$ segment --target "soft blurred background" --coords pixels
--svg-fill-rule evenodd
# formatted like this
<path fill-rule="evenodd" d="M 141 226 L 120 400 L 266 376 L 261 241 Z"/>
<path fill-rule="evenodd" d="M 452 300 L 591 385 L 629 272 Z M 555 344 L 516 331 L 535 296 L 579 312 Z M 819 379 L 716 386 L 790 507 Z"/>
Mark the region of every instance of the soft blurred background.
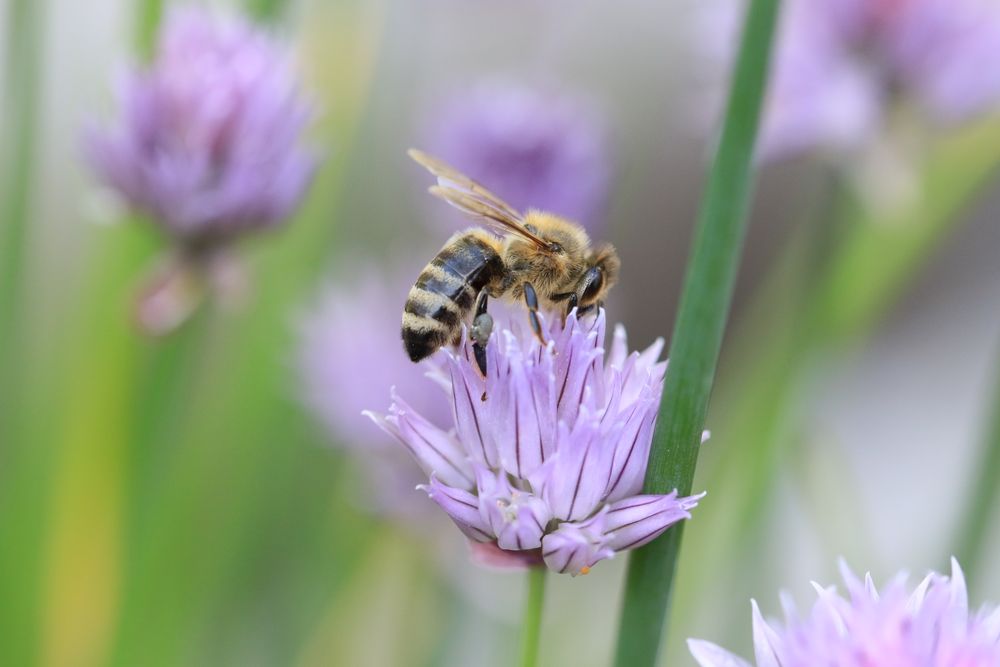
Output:
<path fill-rule="evenodd" d="M 411 145 L 442 154 L 519 206 L 541 206 L 576 217 L 619 248 L 625 270 L 608 306 L 638 347 L 670 333 L 740 5 L 682 1 L 257 0 L 209 4 L 216 10 L 254 15 L 292 54 L 314 116 L 300 142 L 319 163 L 304 200 L 282 224 L 227 246 L 237 290 L 203 285 L 163 297 L 179 321 L 157 336 L 144 331 L 136 300 L 179 238 L 128 205 L 87 160 L 86 128 L 121 122 L 114 90 L 129 67 L 153 54 L 158 16 L 169 17 L 171 2 L 112 0 L 3 0 L 0 160 L 0 558 L 0 665 L 508 665 L 515 655 L 522 576 L 470 565 L 461 535 L 415 486 L 418 473 L 359 411 L 386 408 L 390 385 L 421 386 L 398 341 L 398 318 L 408 285 L 461 220 L 422 192 L 429 180 L 404 154 Z M 792 0 L 783 29 L 790 46 L 777 49 L 776 81 L 759 155 L 758 191 L 695 489 L 709 492 L 687 530 L 663 665 L 693 665 L 681 639 L 695 635 L 749 652 L 749 597 L 777 615 L 779 588 L 807 603 L 809 579 L 832 584 L 839 556 L 879 580 L 902 568 L 919 575 L 958 552 L 966 564 L 974 604 L 1000 598 L 998 506 L 975 528 L 980 542 L 963 536 L 993 413 L 1000 337 L 1000 125 L 992 106 L 1000 87 L 983 68 L 1000 48 L 999 18 L 1000 4 L 963 0 L 965 19 L 935 37 L 934 0 L 852 0 L 823 31 L 796 16 L 822 0 Z M 605 665 L 611 658 L 625 557 L 578 578 L 550 576 L 541 664 Z M 785 51 L 799 67 L 781 71 Z"/>

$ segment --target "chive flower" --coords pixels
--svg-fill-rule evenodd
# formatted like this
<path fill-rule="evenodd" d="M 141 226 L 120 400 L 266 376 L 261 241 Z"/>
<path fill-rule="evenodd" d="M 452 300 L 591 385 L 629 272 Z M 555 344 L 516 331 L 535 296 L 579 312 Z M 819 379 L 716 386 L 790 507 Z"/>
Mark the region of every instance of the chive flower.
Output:
<path fill-rule="evenodd" d="M 1000 69 L 983 65 L 1000 57 L 1000 4 L 982 0 L 790 0 L 783 8 L 759 144 L 761 157 L 782 157 L 819 148 L 850 152 L 877 141 L 900 101 L 914 108 L 933 125 L 946 126 L 995 110 L 1000 100 Z M 724 0 L 711 11 L 705 25 L 708 48 L 725 60 L 731 60 L 741 1 Z"/>
<path fill-rule="evenodd" d="M 395 389 L 388 415 L 366 414 L 407 448 L 431 481 L 421 487 L 492 563 L 505 559 L 524 565 L 544 564 L 553 571 L 584 575 L 598 562 L 651 541 L 674 523 L 687 518 L 702 496 L 640 495 L 667 364 L 657 360 L 664 344 L 659 340 L 643 352 L 628 353 L 624 328 L 617 326 L 609 353 L 605 356 L 605 316 L 603 310 L 595 316 L 578 319 L 574 310 L 562 324 L 559 317 L 543 325 L 546 344 L 542 345 L 525 326 L 495 329 L 487 345 L 487 375 L 481 377 L 468 339 L 456 350 L 442 352 L 438 384 L 443 387 L 453 412 L 449 424 L 435 423 L 419 412 Z"/>
<path fill-rule="evenodd" d="M 841 568 L 847 591 L 847 597 L 839 595 L 833 587 L 825 588 L 813 583 L 819 598 L 810 613 L 801 617 L 788 597 L 782 598 L 786 619 L 784 624 L 765 621 L 756 603 L 752 602 L 752 621 L 756 666 L 761 667 L 810 667 L 816 665 L 835 667 L 994 667 L 1000 664 L 1000 608 L 987 606 L 970 613 L 965 581 L 959 564 L 953 558 L 950 578 L 933 572 L 911 591 L 907 588 L 905 574 L 897 575 L 880 593 L 868 574 L 862 582 L 842 563 Z M 689 639 L 689 647 L 700 667 L 748 667 L 751 663 L 709 642 Z"/>
<path fill-rule="evenodd" d="M 536 208 L 578 221 L 592 232 L 602 223 L 606 212 L 611 179 L 608 132 L 604 120 L 591 103 L 564 92 L 497 80 L 490 80 L 454 93 L 435 109 L 426 144 L 429 151 L 483 184 L 517 209 Z"/>
<path fill-rule="evenodd" d="M 303 133 L 312 115 L 311 105 L 303 97 L 289 49 L 267 33 L 242 18 L 195 8 L 172 9 L 165 19 L 154 58 L 147 67 L 133 67 L 124 74 L 117 87 L 118 116 L 113 123 L 88 128 L 84 138 L 85 156 L 100 180 L 138 212 L 142 213 L 173 242 L 175 256 L 161 268 L 140 297 L 138 313 L 149 329 L 171 328 L 191 305 L 195 277 L 213 283 L 223 250 L 235 239 L 247 233 L 280 226 L 299 204 L 312 180 L 317 164 L 315 156 L 300 146 Z"/>

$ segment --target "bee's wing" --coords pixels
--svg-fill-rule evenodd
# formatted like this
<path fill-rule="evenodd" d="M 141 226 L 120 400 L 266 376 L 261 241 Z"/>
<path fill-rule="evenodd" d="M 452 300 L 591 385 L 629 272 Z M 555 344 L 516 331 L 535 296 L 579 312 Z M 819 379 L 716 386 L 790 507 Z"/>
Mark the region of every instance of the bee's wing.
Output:
<path fill-rule="evenodd" d="M 541 247 L 548 247 L 546 242 L 525 228 L 521 214 L 515 209 L 480 184 L 441 161 L 415 149 L 410 149 L 408 153 L 410 157 L 430 171 L 438 180 L 438 185 L 430 187 L 429 191 L 465 213 L 484 220 L 492 226 L 505 233 L 512 233 Z"/>

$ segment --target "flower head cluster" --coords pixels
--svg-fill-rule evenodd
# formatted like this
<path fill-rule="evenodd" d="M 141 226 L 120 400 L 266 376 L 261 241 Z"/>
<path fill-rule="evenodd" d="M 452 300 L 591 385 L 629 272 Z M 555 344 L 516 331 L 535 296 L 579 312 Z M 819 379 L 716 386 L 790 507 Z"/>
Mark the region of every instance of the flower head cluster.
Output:
<path fill-rule="evenodd" d="M 455 353 L 444 352 L 440 383 L 445 387 L 453 409 L 452 429 L 431 422 L 395 392 L 388 416 L 371 415 L 380 426 L 404 443 L 431 480 L 423 488 L 472 541 L 490 545 L 525 562 L 542 562 L 555 572 L 586 573 L 596 562 L 650 541 L 676 522 L 689 517 L 701 496 L 680 498 L 676 495 L 640 495 L 662 387 L 666 363 L 658 361 L 662 340 L 641 353 L 628 354 L 624 329 L 618 326 L 605 363 L 605 317 L 602 310 L 596 317 L 578 320 L 575 314 L 544 327 L 548 343 L 543 346 L 533 336 L 508 329 L 494 332 L 487 347 L 487 377 L 481 377 L 468 341 Z"/>
<path fill-rule="evenodd" d="M 931 572 L 911 593 L 907 589 L 904 575 L 895 577 L 883 591 L 877 591 L 869 575 L 861 582 L 846 566 L 841 566 L 849 597 L 839 596 L 833 589 L 815 585 L 819 598 L 810 614 L 800 619 L 790 601 L 784 600 L 786 622 L 784 628 L 764 620 L 753 602 L 753 633 L 757 667 L 809 667 L 820 664 L 835 667 L 994 667 L 1000 664 L 1000 608 L 986 609 L 970 614 L 965 583 L 960 567 L 953 559 L 951 578 Z M 692 653 L 702 667 L 749 667 L 749 663 L 709 642 L 688 640 Z"/>
<path fill-rule="evenodd" d="M 302 97 L 289 53 L 271 37 L 239 18 L 213 15 L 204 10 L 189 9 L 173 10 L 166 20 L 154 60 L 148 69 L 128 72 L 118 90 L 121 119 L 115 126 L 90 131 L 86 143 L 87 157 L 101 178 L 132 206 L 145 213 L 173 237 L 186 246 L 214 245 L 248 230 L 276 225 L 288 216 L 300 200 L 311 181 L 316 164 L 314 157 L 299 147 L 300 136 L 312 113 Z"/>
<path fill-rule="evenodd" d="M 853 149 L 871 142 L 880 131 L 893 102 L 900 99 L 918 106 L 933 122 L 952 123 L 995 108 L 1000 100 L 1000 69 L 982 65 L 1000 58 L 1000 4 L 987 0 L 792 0 L 783 8 L 760 140 L 762 156 L 780 156 L 816 148 Z M 732 59 L 740 2 L 724 0 L 722 11 L 713 11 L 705 35 L 726 60 Z"/>
<path fill-rule="evenodd" d="M 576 220 L 593 230 L 605 213 L 611 173 L 605 127 L 594 109 L 582 101 L 568 96 L 510 83 L 491 81 L 453 95 L 435 114 L 428 144 L 432 152 L 489 188 L 518 209 L 537 208 Z"/>

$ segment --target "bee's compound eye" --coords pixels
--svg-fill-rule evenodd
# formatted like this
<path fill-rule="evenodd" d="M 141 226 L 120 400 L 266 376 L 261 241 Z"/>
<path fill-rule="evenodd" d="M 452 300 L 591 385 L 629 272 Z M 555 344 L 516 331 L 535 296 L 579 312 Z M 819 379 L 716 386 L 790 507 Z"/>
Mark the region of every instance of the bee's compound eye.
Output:
<path fill-rule="evenodd" d="M 560 243 L 554 242 L 550 242 L 548 247 L 550 252 L 555 253 L 563 253 L 563 248 Z"/>
<path fill-rule="evenodd" d="M 599 268 L 595 268 L 593 278 L 585 289 L 582 295 L 582 302 L 587 303 L 597 295 L 603 287 L 604 279 L 603 271 Z"/>

